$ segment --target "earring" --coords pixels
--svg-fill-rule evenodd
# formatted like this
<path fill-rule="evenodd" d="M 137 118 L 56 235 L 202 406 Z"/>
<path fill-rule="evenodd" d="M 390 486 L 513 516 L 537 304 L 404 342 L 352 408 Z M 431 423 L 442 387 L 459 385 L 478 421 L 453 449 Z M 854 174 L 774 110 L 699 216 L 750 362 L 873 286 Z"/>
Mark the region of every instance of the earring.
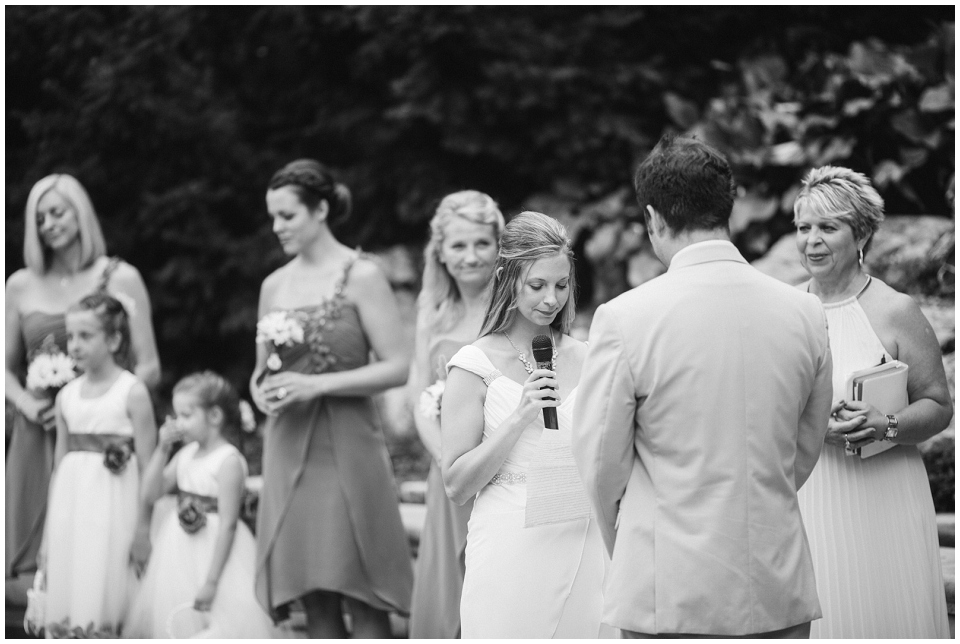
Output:
<path fill-rule="evenodd" d="M 858 251 L 859 259 L 859 263 L 862 268 L 864 261 L 864 253 L 863 248 L 859 248 Z"/>

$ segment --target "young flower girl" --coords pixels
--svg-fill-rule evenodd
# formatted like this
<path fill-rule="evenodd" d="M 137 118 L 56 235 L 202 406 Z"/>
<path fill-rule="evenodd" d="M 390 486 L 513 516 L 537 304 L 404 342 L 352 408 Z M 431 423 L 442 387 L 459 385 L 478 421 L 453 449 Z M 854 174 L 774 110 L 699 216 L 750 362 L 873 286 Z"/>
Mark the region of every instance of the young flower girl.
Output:
<path fill-rule="evenodd" d="M 247 467 L 243 456 L 223 435 L 238 431 L 241 423 L 238 394 L 222 376 L 209 371 L 184 377 L 173 389 L 173 408 L 176 415 L 161 426 L 159 445 L 144 475 L 144 500 L 151 504 L 164 493 L 178 491 L 178 511 L 160 527 L 151 559 L 124 629 L 124 637 L 169 638 L 168 625 L 174 623 L 197 636 L 220 638 L 269 638 L 277 635 L 269 619 L 254 598 L 255 541 L 247 526 L 238 520 L 243 500 Z M 186 443 L 166 465 L 173 444 L 181 439 Z"/>
<path fill-rule="evenodd" d="M 117 299 L 99 292 L 86 297 L 66 313 L 67 350 L 83 374 L 63 387 L 56 400 L 57 433 L 54 478 L 50 489 L 45 534 L 47 597 L 45 624 L 47 637 L 117 637 L 136 584 L 136 575 L 146 562 L 149 551 L 149 522 L 145 507 L 139 501 L 140 467 L 147 462 L 154 447 L 156 431 L 151 400 L 144 383 L 122 366 L 129 363 L 130 332 L 128 315 Z"/>

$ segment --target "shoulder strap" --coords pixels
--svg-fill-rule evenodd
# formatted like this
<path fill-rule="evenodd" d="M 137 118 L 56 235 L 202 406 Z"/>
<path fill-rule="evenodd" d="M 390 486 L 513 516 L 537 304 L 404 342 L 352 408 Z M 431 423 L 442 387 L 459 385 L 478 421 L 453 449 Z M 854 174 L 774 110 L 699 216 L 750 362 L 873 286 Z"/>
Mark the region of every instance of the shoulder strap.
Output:
<path fill-rule="evenodd" d="M 120 259 L 117 257 L 110 257 L 108 262 L 98 281 L 95 291 L 98 292 L 105 292 L 109 283 L 110 278 L 120 263 Z"/>
<path fill-rule="evenodd" d="M 345 262 L 342 274 L 334 288 L 334 297 L 338 298 L 342 297 L 343 291 L 346 285 L 348 279 L 349 273 L 356 261 L 365 255 L 358 247 L 357 254 L 351 257 Z"/>
<path fill-rule="evenodd" d="M 492 363 L 483 351 L 475 346 L 471 345 L 467 345 L 460 349 L 447 364 L 447 374 L 454 367 L 459 367 L 476 375 L 482 378 L 487 387 L 502 374 Z"/>

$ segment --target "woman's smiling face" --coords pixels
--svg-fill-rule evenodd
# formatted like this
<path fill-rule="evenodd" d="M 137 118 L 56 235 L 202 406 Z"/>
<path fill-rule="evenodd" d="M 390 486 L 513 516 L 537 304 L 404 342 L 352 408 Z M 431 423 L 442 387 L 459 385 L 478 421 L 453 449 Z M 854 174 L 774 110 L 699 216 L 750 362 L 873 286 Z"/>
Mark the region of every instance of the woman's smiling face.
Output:
<path fill-rule="evenodd" d="M 76 208 L 56 190 L 52 189 L 46 192 L 37 203 L 36 219 L 37 229 L 43 244 L 47 247 L 55 251 L 66 247 L 79 239 L 79 222 Z"/>
<path fill-rule="evenodd" d="M 454 217 L 443 227 L 443 241 L 439 249 L 439 259 L 454 280 L 458 285 L 473 284 L 485 285 L 489 282 L 497 257 L 498 247 L 493 225 L 473 222 L 460 217 Z"/>
<path fill-rule="evenodd" d="M 801 263 L 813 278 L 822 278 L 838 272 L 842 274 L 857 267 L 859 262 L 858 255 L 861 245 L 856 239 L 852 227 L 833 213 L 821 214 L 808 203 L 804 203 L 796 219 L 796 242 L 801 258 Z"/>

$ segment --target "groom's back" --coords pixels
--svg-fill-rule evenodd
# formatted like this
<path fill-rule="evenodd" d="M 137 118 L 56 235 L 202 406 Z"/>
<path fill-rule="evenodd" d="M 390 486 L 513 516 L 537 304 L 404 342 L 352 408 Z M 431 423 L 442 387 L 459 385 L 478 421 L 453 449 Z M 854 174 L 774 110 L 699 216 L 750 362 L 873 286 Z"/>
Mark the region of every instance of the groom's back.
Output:
<path fill-rule="evenodd" d="M 719 633 L 717 625 L 752 624 L 745 632 L 759 632 L 783 626 L 783 611 L 800 608 L 797 623 L 818 611 L 808 548 L 796 500 L 798 449 L 803 413 L 819 371 L 829 359 L 822 308 L 814 297 L 760 274 L 740 259 L 699 262 L 677 268 L 608 304 L 621 327 L 636 390 L 635 447 L 638 458 L 623 498 L 611 577 L 611 589 L 619 584 L 639 590 L 637 578 L 652 575 L 645 583 L 660 632 Z"/>

